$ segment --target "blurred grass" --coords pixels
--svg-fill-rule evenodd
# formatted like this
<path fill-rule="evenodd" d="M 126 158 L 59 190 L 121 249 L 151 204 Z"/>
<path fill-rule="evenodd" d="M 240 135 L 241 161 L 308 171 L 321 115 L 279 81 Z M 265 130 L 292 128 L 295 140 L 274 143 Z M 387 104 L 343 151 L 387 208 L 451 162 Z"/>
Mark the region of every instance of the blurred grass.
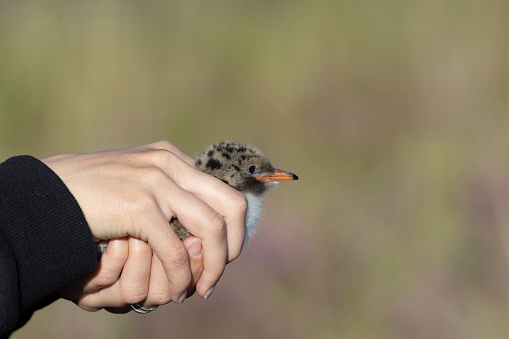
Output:
<path fill-rule="evenodd" d="M 296 172 L 302 180 L 282 186 L 268 197 L 262 231 L 237 261 L 230 265 L 212 299 L 206 302 L 195 297 L 180 305 L 168 305 L 146 316 L 87 313 L 63 300 L 40 312 L 14 338 L 48 337 L 177 338 L 202 336 L 216 338 L 506 338 L 509 314 L 507 208 L 509 197 L 508 122 L 509 85 L 508 2 L 496 0 L 436 1 L 218 1 L 153 2 L 93 1 L 0 1 L 0 160 L 19 153 L 43 157 L 66 152 L 87 152 L 142 144 L 166 138 L 191 154 L 217 139 L 233 139 L 255 144 L 272 157 L 275 166 Z"/>

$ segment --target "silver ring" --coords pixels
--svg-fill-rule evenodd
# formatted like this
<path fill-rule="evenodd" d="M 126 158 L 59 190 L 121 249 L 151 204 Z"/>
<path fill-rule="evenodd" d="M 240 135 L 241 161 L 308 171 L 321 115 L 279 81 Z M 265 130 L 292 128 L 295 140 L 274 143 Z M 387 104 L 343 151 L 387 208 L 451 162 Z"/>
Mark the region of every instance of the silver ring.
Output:
<path fill-rule="evenodd" d="M 151 312 L 157 309 L 160 306 L 156 306 L 149 308 L 145 308 L 141 306 L 137 303 L 136 304 L 132 304 L 130 305 L 132 309 L 136 312 L 140 314 L 146 314 Z"/>

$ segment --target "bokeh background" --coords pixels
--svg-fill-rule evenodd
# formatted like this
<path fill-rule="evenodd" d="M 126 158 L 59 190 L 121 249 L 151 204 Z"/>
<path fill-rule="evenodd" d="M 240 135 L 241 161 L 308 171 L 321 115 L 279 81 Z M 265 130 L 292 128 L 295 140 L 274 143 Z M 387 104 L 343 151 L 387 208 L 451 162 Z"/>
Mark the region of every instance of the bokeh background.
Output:
<path fill-rule="evenodd" d="M 112 315 L 104 311 L 90 314 L 63 300 L 39 312 L 13 338 L 423 338 L 506 338 L 509 332 L 509 10 L 509 2 L 503 0 L 261 1 L 230 0 L 210 1 L 0 1 L 0 160 L 25 153 L 41 158 L 59 153 L 85 152 L 139 145 L 166 138 L 191 155 L 209 143 L 227 138 L 255 144 L 272 157 L 274 165 L 299 174 L 300 181 L 283 184 L 267 198 L 261 233 L 228 268 L 210 301 L 195 296 L 181 305 L 169 304 L 148 315 Z"/>

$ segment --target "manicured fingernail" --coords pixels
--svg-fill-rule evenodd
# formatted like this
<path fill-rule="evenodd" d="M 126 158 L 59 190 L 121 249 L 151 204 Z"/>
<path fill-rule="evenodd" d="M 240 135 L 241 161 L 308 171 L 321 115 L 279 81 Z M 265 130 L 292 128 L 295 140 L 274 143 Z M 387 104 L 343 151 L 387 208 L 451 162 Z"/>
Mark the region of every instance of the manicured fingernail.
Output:
<path fill-rule="evenodd" d="M 179 304 L 183 303 L 187 295 L 187 291 L 185 292 L 181 295 L 181 296 L 178 301 Z"/>
<path fill-rule="evenodd" d="M 214 285 L 213 287 L 212 287 L 205 293 L 204 298 L 204 299 L 208 299 L 212 293 L 215 287 Z"/>
<path fill-rule="evenodd" d="M 202 254 L 202 246 L 200 241 L 196 241 L 188 248 L 188 252 L 191 257 L 195 258 L 199 258 Z"/>

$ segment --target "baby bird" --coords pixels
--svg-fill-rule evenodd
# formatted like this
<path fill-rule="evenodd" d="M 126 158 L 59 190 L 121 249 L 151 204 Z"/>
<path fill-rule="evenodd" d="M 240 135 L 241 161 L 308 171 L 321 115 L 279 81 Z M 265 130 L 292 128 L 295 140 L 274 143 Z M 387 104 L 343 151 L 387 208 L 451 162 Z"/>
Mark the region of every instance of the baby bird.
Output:
<path fill-rule="evenodd" d="M 264 195 L 281 181 L 285 181 L 298 180 L 297 175 L 273 167 L 268 157 L 262 153 L 259 149 L 246 145 L 234 142 L 225 141 L 210 146 L 197 156 L 195 163 L 196 168 L 221 180 L 232 187 L 243 193 L 246 197 L 248 202 L 248 206 L 246 218 L 246 241 L 255 234 L 259 219 L 261 215 L 261 208 Z M 180 226 L 185 232 L 186 238 L 191 235 Z M 178 235 L 180 236 L 180 230 L 174 226 Z"/>
<path fill-rule="evenodd" d="M 224 141 L 210 146 L 198 155 L 195 161 L 196 168 L 221 180 L 227 184 L 241 192 L 246 196 L 248 203 L 246 218 L 246 230 L 245 243 L 256 233 L 257 226 L 261 215 L 262 200 L 267 192 L 281 181 L 287 181 L 298 180 L 298 176 L 292 173 L 274 168 L 271 163 L 268 157 L 255 147 L 228 141 Z M 176 233 L 182 241 L 191 236 L 192 236 L 180 223 L 177 219 L 172 219 L 171 224 Z M 107 245 L 107 241 L 102 241 L 98 243 L 98 253 L 101 254 L 105 252 Z"/>

